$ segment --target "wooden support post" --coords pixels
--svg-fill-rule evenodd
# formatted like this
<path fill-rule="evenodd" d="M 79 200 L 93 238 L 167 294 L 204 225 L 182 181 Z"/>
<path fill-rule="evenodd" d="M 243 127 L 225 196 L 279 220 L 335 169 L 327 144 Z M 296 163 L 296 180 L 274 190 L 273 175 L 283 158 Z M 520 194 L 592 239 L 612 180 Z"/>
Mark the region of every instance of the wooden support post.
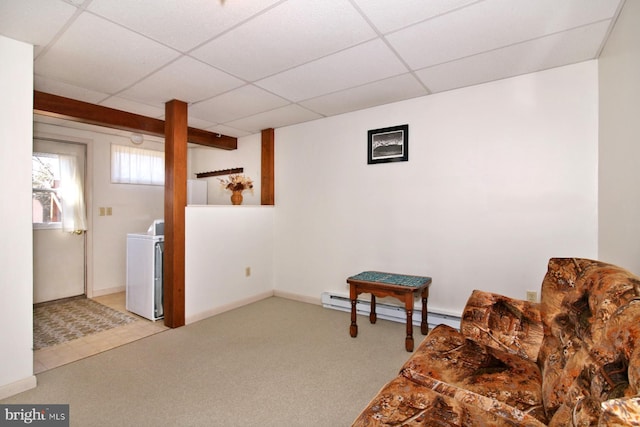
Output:
<path fill-rule="evenodd" d="M 183 326 L 185 322 L 185 216 L 187 184 L 187 104 L 176 99 L 165 104 L 165 202 L 164 206 L 165 234 L 164 273 L 164 316 L 165 325 L 172 328 Z"/>
<path fill-rule="evenodd" d="M 261 205 L 274 205 L 275 203 L 274 168 L 274 129 L 272 128 L 262 130 L 261 168 Z"/>

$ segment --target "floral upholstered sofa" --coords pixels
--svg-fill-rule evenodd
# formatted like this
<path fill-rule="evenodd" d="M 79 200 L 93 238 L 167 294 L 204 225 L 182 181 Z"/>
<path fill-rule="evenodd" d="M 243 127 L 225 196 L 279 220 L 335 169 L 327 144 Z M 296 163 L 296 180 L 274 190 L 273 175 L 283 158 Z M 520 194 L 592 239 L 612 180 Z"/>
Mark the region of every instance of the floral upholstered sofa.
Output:
<path fill-rule="evenodd" d="M 398 376 L 385 385 L 354 422 L 356 426 L 640 426 L 640 279 L 624 269 L 598 261 L 572 258 L 550 259 L 542 285 L 540 304 L 475 290 L 468 300 L 463 313 L 460 331 L 440 324 L 432 330 L 401 369 Z"/>

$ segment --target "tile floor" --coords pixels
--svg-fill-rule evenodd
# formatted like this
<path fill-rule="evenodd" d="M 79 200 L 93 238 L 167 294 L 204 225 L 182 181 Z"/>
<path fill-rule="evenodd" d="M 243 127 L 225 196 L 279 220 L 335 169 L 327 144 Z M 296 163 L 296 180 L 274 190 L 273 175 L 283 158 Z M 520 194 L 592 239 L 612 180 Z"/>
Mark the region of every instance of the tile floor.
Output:
<path fill-rule="evenodd" d="M 97 333 L 50 347 L 34 351 L 34 370 L 35 374 L 99 353 L 168 329 L 164 324 L 163 320 L 153 322 L 126 311 L 125 304 L 125 293 L 122 292 L 93 298 L 98 302 L 119 311 L 126 312 L 139 320 L 126 325 Z"/>

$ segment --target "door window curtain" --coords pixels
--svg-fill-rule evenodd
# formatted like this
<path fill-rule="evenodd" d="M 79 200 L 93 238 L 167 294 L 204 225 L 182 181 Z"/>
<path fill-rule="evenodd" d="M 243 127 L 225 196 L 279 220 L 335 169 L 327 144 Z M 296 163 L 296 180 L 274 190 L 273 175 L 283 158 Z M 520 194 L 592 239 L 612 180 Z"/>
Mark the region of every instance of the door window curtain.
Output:
<path fill-rule="evenodd" d="M 83 180 L 78 165 L 78 161 L 75 156 L 67 155 L 59 155 L 60 169 L 60 186 L 58 190 L 62 204 L 62 229 L 66 232 L 71 232 L 80 233 L 87 230 L 86 210 L 84 197 Z"/>

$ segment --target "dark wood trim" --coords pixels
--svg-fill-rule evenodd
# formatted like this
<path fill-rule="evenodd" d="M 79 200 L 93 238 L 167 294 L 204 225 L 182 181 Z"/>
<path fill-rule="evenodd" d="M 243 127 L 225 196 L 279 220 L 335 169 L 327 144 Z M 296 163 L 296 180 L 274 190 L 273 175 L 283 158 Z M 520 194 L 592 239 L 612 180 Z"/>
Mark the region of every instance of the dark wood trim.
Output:
<path fill-rule="evenodd" d="M 165 122 L 161 120 L 98 105 L 59 96 L 38 91 L 34 91 L 34 112 L 46 116 L 59 118 L 82 123 L 103 126 L 128 131 L 163 137 L 165 136 Z M 192 143 L 205 146 L 229 150 L 237 149 L 237 138 L 194 128 L 188 128 L 187 140 Z"/>
<path fill-rule="evenodd" d="M 164 211 L 165 233 L 164 272 L 164 321 L 166 326 L 173 328 L 184 326 L 185 322 L 185 210 L 187 197 L 187 104 L 177 100 L 172 100 L 166 104 L 165 109 L 166 122 L 165 127 L 165 194 Z"/>
<path fill-rule="evenodd" d="M 217 133 L 214 133 L 207 131 L 190 127 L 188 129 L 188 142 L 213 148 L 218 148 L 228 150 L 233 150 L 237 149 L 237 138 Z"/>
<path fill-rule="evenodd" d="M 68 120 L 83 123 L 104 126 L 127 131 L 139 132 L 151 135 L 164 137 L 164 123 L 163 121 L 98 105 L 37 91 L 34 91 L 34 112 L 39 114 Z"/>
<path fill-rule="evenodd" d="M 196 178 L 202 178 L 218 176 L 236 174 L 242 174 L 244 170 L 245 169 L 241 167 L 239 168 L 228 169 L 213 171 L 198 173 L 196 173 Z"/>
<path fill-rule="evenodd" d="M 262 130 L 261 134 L 262 138 L 261 155 L 261 205 L 275 205 L 274 165 L 274 147 L 275 133 L 273 128 L 272 128 Z"/>

